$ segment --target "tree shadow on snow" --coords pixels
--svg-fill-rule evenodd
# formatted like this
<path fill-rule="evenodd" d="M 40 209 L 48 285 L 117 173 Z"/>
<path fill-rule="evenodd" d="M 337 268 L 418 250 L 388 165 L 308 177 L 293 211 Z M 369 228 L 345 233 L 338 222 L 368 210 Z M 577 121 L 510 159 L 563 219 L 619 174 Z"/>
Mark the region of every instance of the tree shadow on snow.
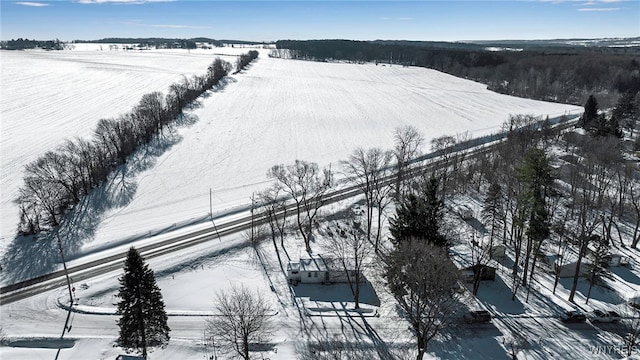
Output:
<path fill-rule="evenodd" d="M 94 189 L 77 204 L 66 216 L 57 230 L 38 236 L 16 236 L 8 247 L 2 259 L 2 273 L 6 283 L 11 284 L 21 281 L 34 278 L 54 271 L 60 268 L 61 256 L 58 244 L 58 237 L 63 249 L 65 260 L 70 260 L 77 257 L 83 244 L 93 239 L 105 213 L 128 205 L 134 197 L 138 188 L 137 177 L 141 173 L 154 167 L 158 158 L 167 151 L 182 140 L 175 128 L 179 126 L 189 126 L 198 121 L 198 117 L 192 114 L 185 114 L 167 129 L 148 144 L 141 147 L 128 158 L 126 163 L 112 172 L 105 183 Z M 127 243 L 136 238 L 127 238 L 115 244 Z"/>
<path fill-rule="evenodd" d="M 615 267 L 610 267 L 611 272 L 615 274 L 625 281 L 625 282 L 637 285 L 640 285 L 640 278 L 627 267 L 623 266 L 619 266 Z"/>
<path fill-rule="evenodd" d="M 376 331 L 368 322 L 366 318 L 355 317 L 340 317 L 342 333 L 337 333 L 328 329 L 318 329 L 310 334 L 307 341 L 296 342 L 297 359 L 308 360 L 325 360 L 346 359 L 359 360 L 380 359 L 387 360 L 412 358 L 414 347 L 404 341 L 397 343 L 388 343 L 383 341 Z"/>
<path fill-rule="evenodd" d="M 594 285 L 591 290 L 590 299 L 597 300 L 614 304 L 619 304 L 625 300 L 615 291 L 603 286 L 599 285 Z M 578 282 L 576 291 L 580 293 L 586 297 L 589 289 L 589 282 L 583 278 L 580 278 Z M 571 289 L 572 287 L 573 278 L 560 278 L 559 283 L 567 289 Z"/>
<path fill-rule="evenodd" d="M 511 314 L 521 314 L 525 312 L 524 305 L 518 299 L 512 300 L 512 293 L 510 287 L 504 282 L 500 276 L 496 276 L 495 281 L 483 281 L 480 286 L 478 291 L 477 298 L 482 302 L 485 307 L 492 309 L 497 312 Z"/>
<path fill-rule="evenodd" d="M 455 328 L 446 330 L 441 333 L 436 340 L 429 344 L 428 351 L 438 358 L 445 359 L 510 359 L 498 339 L 503 335 L 493 324 L 478 324 L 476 325 L 466 325 L 462 328 Z"/>
<path fill-rule="evenodd" d="M 234 78 L 228 76 L 220 80 L 219 84 L 215 86 L 210 90 L 206 93 L 213 93 L 224 92 L 225 88 L 231 83 L 234 83 L 238 81 Z"/>
<path fill-rule="evenodd" d="M 326 285 L 318 284 L 299 284 L 291 288 L 294 290 L 295 297 L 309 298 L 309 301 L 333 303 L 349 303 L 353 304 L 353 296 L 349 284 L 330 284 Z M 369 282 L 365 280 L 360 286 L 360 295 L 359 300 L 361 304 L 366 304 L 374 306 L 380 306 L 380 300 L 375 290 Z M 337 310 L 337 308 L 331 307 L 326 310 Z M 316 309 L 317 312 L 323 309 Z"/>

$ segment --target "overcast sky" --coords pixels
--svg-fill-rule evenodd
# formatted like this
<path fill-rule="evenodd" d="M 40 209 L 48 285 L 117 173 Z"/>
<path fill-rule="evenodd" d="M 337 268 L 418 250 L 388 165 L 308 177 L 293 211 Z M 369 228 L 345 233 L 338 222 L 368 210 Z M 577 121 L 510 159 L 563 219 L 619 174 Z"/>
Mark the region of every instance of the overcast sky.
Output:
<path fill-rule="evenodd" d="M 208 37 L 218 39 L 269 41 L 281 39 L 348 39 L 361 40 L 392 39 L 450 41 L 465 40 L 532 39 L 623 37 L 640 37 L 640 0 L 628 1 L 615 0 L 571 1 L 554 0 L 488 1 L 477 0 L 461 1 L 212 1 L 122 0 L 22 1 L 0 0 L 1 38 L 5 40 L 22 37 L 31 39 L 92 40 L 108 37 L 167 37 L 171 38 Z"/>

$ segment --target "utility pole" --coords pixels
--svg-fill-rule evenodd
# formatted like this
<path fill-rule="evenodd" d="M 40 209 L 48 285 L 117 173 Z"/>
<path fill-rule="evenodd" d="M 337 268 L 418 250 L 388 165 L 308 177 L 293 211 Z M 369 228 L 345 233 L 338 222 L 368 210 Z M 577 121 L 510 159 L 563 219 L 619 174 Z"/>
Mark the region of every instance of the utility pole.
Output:
<path fill-rule="evenodd" d="M 254 230 L 254 194 L 252 191 L 251 204 L 251 241 L 254 242 L 255 240 L 254 235 L 255 237 Z"/>
<path fill-rule="evenodd" d="M 66 262 L 64 256 L 62 244 L 59 234 L 59 230 L 62 225 L 61 223 L 58 228 L 56 230 L 56 235 L 59 249 L 62 260 L 64 270 L 68 287 L 69 294 L 70 298 L 70 306 L 72 306 L 74 302 L 70 279 L 68 274 L 68 270 L 66 264 Z"/>
<path fill-rule="evenodd" d="M 213 219 L 212 210 L 212 190 L 210 187 L 210 219 L 212 223 L 214 229 L 219 240 L 220 242 L 221 240 L 221 239 L 214 221 Z"/>

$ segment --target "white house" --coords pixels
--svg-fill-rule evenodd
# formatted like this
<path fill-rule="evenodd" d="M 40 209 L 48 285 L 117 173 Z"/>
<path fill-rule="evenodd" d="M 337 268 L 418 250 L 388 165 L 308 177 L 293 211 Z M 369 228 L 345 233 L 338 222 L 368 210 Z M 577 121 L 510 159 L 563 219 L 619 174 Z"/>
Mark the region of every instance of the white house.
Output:
<path fill-rule="evenodd" d="M 506 253 L 506 246 L 501 243 L 495 239 L 492 242 L 490 236 L 486 236 L 482 238 L 481 244 L 482 248 L 489 254 L 492 259 L 505 257 Z"/>
<path fill-rule="evenodd" d="M 308 258 L 300 258 L 299 262 L 290 262 L 287 266 L 287 277 L 289 282 L 294 284 L 301 283 L 343 283 L 348 282 L 350 277 L 352 281 L 355 279 L 356 271 L 352 270 L 345 271 L 343 265 L 339 259 L 329 257 L 325 257 L 321 255 L 314 255 Z"/>
<path fill-rule="evenodd" d="M 628 257 L 623 256 L 620 254 L 610 254 L 606 256 L 605 256 L 603 260 L 604 260 L 604 264 L 609 267 L 626 266 L 630 265 L 630 258 Z"/>
<path fill-rule="evenodd" d="M 563 265 L 559 267 L 559 277 L 562 278 L 569 277 L 573 277 L 575 273 L 577 265 L 577 261 L 573 261 Z M 593 265 L 584 259 L 583 259 L 580 265 L 579 276 L 584 276 L 588 275 L 591 270 Z M 557 263 L 553 265 L 555 265 L 557 269 Z"/>

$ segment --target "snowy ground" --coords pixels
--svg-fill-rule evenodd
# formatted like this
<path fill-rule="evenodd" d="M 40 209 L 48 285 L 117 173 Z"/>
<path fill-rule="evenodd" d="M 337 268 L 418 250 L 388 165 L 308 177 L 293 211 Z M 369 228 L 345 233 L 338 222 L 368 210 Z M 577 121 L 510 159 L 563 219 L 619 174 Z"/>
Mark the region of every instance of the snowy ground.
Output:
<path fill-rule="evenodd" d="M 273 307 L 272 319 L 277 326 L 269 346 L 253 353 L 257 358 L 282 359 L 301 359 L 307 346 L 321 350 L 328 344 L 339 344 L 347 358 L 384 358 L 389 354 L 404 358 L 413 358 L 413 340 L 407 329 L 407 325 L 396 312 L 393 299 L 386 289 L 375 260 L 365 270 L 367 281 L 363 288 L 361 312 L 356 312 L 347 285 L 288 285 L 284 269 L 289 256 L 294 261 L 303 249 L 301 238 L 290 235 L 286 241 L 286 252 L 280 248 L 281 265 L 269 239 L 264 240 L 257 249 L 247 246 L 244 233 L 211 242 L 169 258 L 150 260 L 166 303 L 172 340 L 166 349 L 155 349 L 150 359 L 202 359 L 213 355 L 211 343 L 204 335 L 207 320 L 214 312 L 214 297 L 217 291 L 228 289 L 231 284 L 242 284 L 263 294 Z M 550 293 L 552 278 L 543 275 L 527 301 L 525 292 L 521 291 L 516 301 L 511 301 L 509 270 L 500 268 L 496 282 L 482 282 L 477 301 L 466 295 L 463 307 L 488 309 L 495 317 L 489 325 L 461 325 L 446 332 L 429 343 L 428 358 L 465 359 L 510 359 L 509 341 L 517 334 L 526 341 L 526 347 L 518 352 L 518 358 L 537 359 L 563 358 L 598 359 L 622 358 L 618 353 L 605 353 L 595 347 L 622 346 L 617 324 L 563 324 L 557 317 L 567 306 L 565 284 L 561 283 L 557 296 Z M 86 282 L 74 284 L 77 303 L 69 313 L 67 289 L 60 289 L 2 307 L 2 326 L 12 345 L 0 348 L 0 356 L 12 359 L 112 359 L 123 352 L 112 344 L 117 335 L 114 295 L 117 291 L 119 271 Z M 611 302 L 616 294 L 599 289 L 588 307 L 580 295 L 576 302 L 585 310 Z M 315 252 L 323 253 L 322 243 L 329 235 L 321 230 L 312 246 Z M 358 207 L 352 200 L 326 208 L 325 215 L 346 207 Z M 217 351 L 218 359 L 231 358 Z M 640 274 L 637 269 L 630 269 L 634 277 Z M 333 223 L 321 222 L 323 229 Z"/>
<path fill-rule="evenodd" d="M 64 246 L 72 261 L 82 261 L 161 230 L 172 230 L 206 219 L 209 212 L 209 189 L 213 189 L 213 214 L 223 215 L 244 209 L 253 193 L 267 183 L 266 172 L 272 165 L 302 159 L 337 168 L 338 161 L 346 158 L 356 146 L 391 148 L 394 128 L 408 123 L 420 129 L 427 139 L 467 131 L 476 136 L 496 131 L 509 114 L 559 115 L 577 112 L 582 108 L 504 96 L 487 91 L 483 85 L 426 69 L 367 64 L 321 63 L 271 59 L 262 51 L 260 58 L 243 73 L 229 77 L 225 85 L 201 99 L 175 133 L 153 145 L 154 155 L 136 158 L 106 187 L 88 199 L 77 213 L 79 237 Z M 12 244 L 18 212 L 11 200 L 21 182 L 21 167 L 70 136 L 87 136 L 100 117 L 114 116 L 131 108 L 144 93 L 164 89 L 183 74 L 201 74 L 221 49 L 194 51 L 111 52 L 80 49 L 60 52 L 0 52 L 2 71 L 2 213 L 3 283 L 59 268 L 57 253 L 49 248 L 38 254 L 38 263 L 27 249 L 31 244 Z M 289 287 L 269 242 L 263 243 L 263 264 L 252 249 L 244 246 L 242 235 L 183 252 L 169 259 L 152 260 L 169 311 L 172 341 L 169 347 L 152 354 L 152 358 L 204 359 L 203 333 L 205 321 L 212 308 L 215 291 L 238 281 L 269 295 L 277 312 L 273 318 L 280 326 L 274 337 L 274 348 L 262 354 L 266 359 L 300 358 L 301 337 L 322 343 L 338 338 L 352 344 L 387 344 L 368 349 L 397 354 L 412 350 L 407 326 L 398 316 L 377 271 L 370 273 L 369 299 L 361 316 L 347 316 L 343 311 L 326 311 L 330 307 L 351 307 L 344 287 L 323 288 L 322 293 L 307 287 Z M 15 359 L 78 359 L 112 359 L 122 351 L 112 346 L 117 333 L 112 305 L 119 273 L 112 273 L 83 284 L 75 284 L 79 305 L 70 313 L 63 309 L 66 294 L 64 288 L 1 307 L 2 328 L 16 347 L 0 347 L 0 356 Z M 594 326 L 571 333 L 582 346 L 568 348 L 545 332 L 547 328 L 568 332 L 553 314 L 559 309 L 553 300 L 536 302 L 533 310 L 519 302 L 511 303 L 505 280 L 483 290 L 486 302 L 495 304 L 499 317 L 489 329 L 458 329 L 439 338 L 428 350 L 437 358 L 495 358 L 496 354 L 507 356 L 501 339 L 515 329 L 530 332 L 531 339 L 544 337 L 556 345 L 538 345 L 527 351 L 531 358 L 547 358 L 548 352 L 562 357 L 578 354 L 587 359 L 593 338 L 604 344 L 612 337 Z M 289 238 L 288 253 L 297 254 L 299 242 Z M 543 317 L 513 320 L 529 310 Z M 59 341 L 68 315 L 72 329 Z M 237 54 L 247 49 L 223 49 Z M 19 267 L 27 270 L 6 272 Z"/>
<path fill-rule="evenodd" d="M 421 130 L 426 138 L 426 151 L 431 138 L 465 132 L 475 136 L 497 131 L 510 114 L 559 115 L 581 111 L 580 107 L 536 101 L 501 95 L 486 90 L 484 85 L 451 76 L 429 69 L 382 65 L 308 62 L 268 58 L 263 49 L 261 56 L 248 70 L 228 78 L 226 85 L 202 98 L 189 114 L 183 126 L 170 136 L 155 144 L 154 154 L 129 163 L 122 171 L 122 182 L 113 184 L 102 197 L 119 197 L 111 203 L 91 204 L 90 220 L 84 221 L 82 239 L 68 250 L 71 257 L 81 256 L 107 244 L 202 220 L 209 214 L 209 190 L 213 189 L 213 210 L 216 215 L 247 205 L 252 194 L 267 182 L 266 172 L 273 165 L 302 159 L 338 169 L 338 162 L 346 157 L 358 146 L 392 148 L 394 128 L 408 123 Z M 183 74 L 203 73 L 215 54 L 244 52 L 248 49 L 223 48 L 188 52 L 184 50 L 129 52 L 118 51 L 2 52 L 2 185 L 1 230 L 3 253 L 14 237 L 19 212 L 12 201 L 20 184 L 23 166 L 46 151 L 55 148 L 64 138 L 89 135 L 95 123 L 102 117 L 115 116 L 130 109 L 144 93 L 164 89 Z"/>
<path fill-rule="evenodd" d="M 183 75 L 188 77 L 204 74 L 217 55 L 228 61 L 235 62 L 235 56 L 227 56 L 219 54 L 235 55 L 249 50 L 229 48 L 206 50 L 185 50 L 109 51 L 108 45 L 101 46 L 97 44 L 78 44 L 74 51 L 0 51 L 0 81 L 1 149 L 1 179 L 2 199 L 0 223 L 2 227 L 1 237 L 3 244 L 13 238 L 18 218 L 17 208 L 11 203 L 22 181 L 22 173 L 24 166 L 49 150 L 55 150 L 65 139 L 90 136 L 97 122 L 102 118 L 115 117 L 132 109 L 139 101 L 143 95 L 155 91 L 165 92 L 170 85 L 181 80 Z"/>

